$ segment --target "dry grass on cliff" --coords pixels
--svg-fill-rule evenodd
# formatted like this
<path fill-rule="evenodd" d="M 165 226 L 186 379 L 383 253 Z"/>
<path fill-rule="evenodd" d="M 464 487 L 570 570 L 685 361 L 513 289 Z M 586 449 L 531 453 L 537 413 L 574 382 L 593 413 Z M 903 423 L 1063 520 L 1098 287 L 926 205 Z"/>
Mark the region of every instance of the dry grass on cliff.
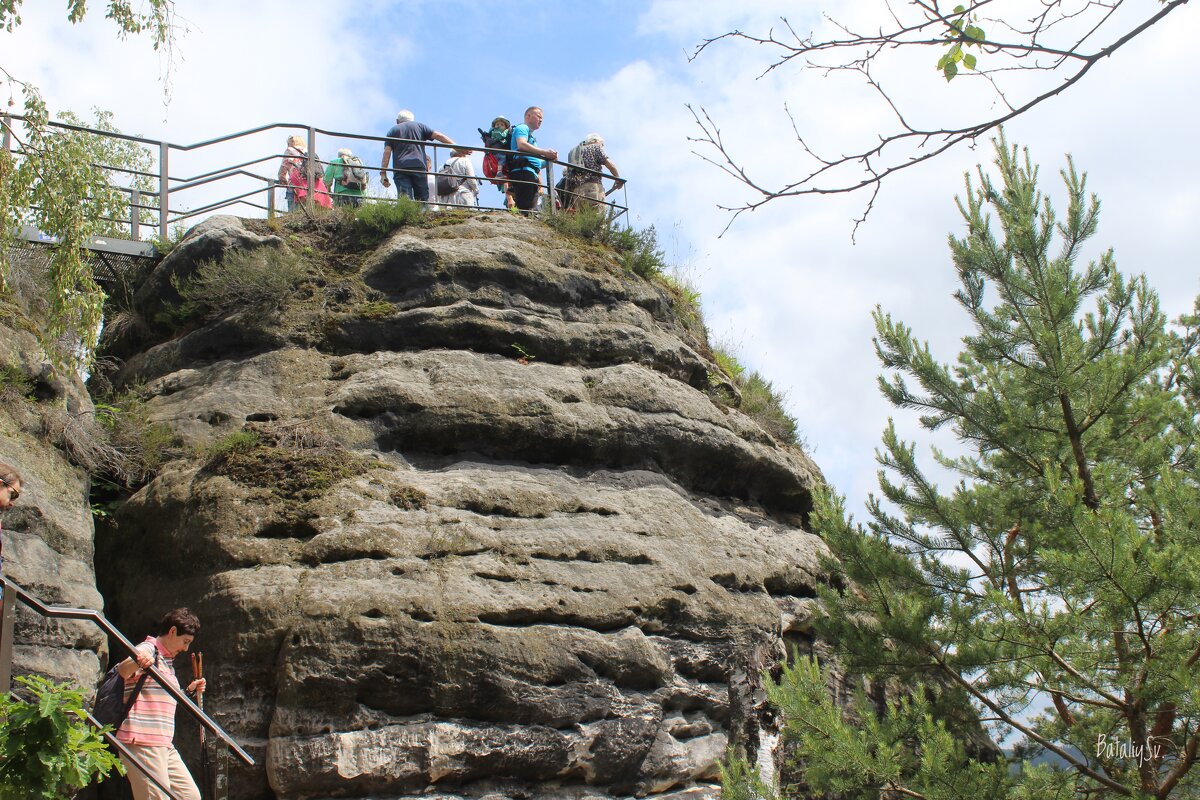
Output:
<path fill-rule="evenodd" d="M 367 472 L 372 466 L 371 460 L 348 451 L 321 429 L 317 423 L 306 419 L 287 422 L 251 423 L 215 442 L 208 449 L 204 470 L 226 476 L 244 485 L 267 490 L 284 502 L 303 503 L 318 498 L 340 481 Z"/>
<path fill-rule="evenodd" d="M 148 420 L 143 402 L 133 394 L 128 393 L 107 403 L 97 401 L 93 411 L 71 413 L 62 405 L 48 404 L 40 409 L 40 435 L 64 451 L 73 463 L 87 471 L 97 481 L 131 489 L 143 485 L 156 475 L 164 463 L 182 454 L 178 439 L 167 426 Z"/>
<path fill-rule="evenodd" d="M 236 311 L 243 311 L 271 318 L 277 316 L 281 308 L 280 298 L 289 296 L 299 285 L 312 276 L 313 269 L 304 258 L 299 258 L 278 247 L 261 247 L 250 250 L 238 250 L 219 262 L 212 261 L 201 264 L 190 278 L 171 281 L 183 301 L 175 312 L 178 320 L 211 319 Z"/>
<path fill-rule="evenodd" d="M 713 349 L 713 355 L 722 372 L 730 378 L 740 394 L 739 398 L 730 403 L 756 422 L 777 440 L 805 448 L 805 443 L 800 435 L 797 421 L 785 408 L 787 394 L 776 389 L 773 384 L 757 371 L 747 369 L 737 357 L 737 347 L 726 343 L 718 343 Z"/>

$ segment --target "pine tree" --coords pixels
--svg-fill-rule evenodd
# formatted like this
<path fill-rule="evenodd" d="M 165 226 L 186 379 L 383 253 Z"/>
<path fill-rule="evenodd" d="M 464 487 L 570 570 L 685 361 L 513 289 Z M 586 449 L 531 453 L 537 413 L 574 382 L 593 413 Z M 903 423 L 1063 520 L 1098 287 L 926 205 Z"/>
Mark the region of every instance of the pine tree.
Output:
<path fill-rule="evenodd" d="M 949 243 L 962 288 L 954 295 L 974 324 L 954 365 L 941 364 L 909 328 L 877 308 L 875 348 L 885 371 L 879 386 L 894 407 L 918 410 L 923 429 L 953 431 L 962 454 L 931 451 L 939 473 L 957 482 L 943 490 L 889 421 L 878 456 L 881 496 L 870 498 L 866 527 L 847 517 L 842 499 L 830 495 L 819 503 L 814 527 L 831 548 L 835 590 L 825 591 L 818 633 L 835 648 L 837 665 L 876 691 L 840 709 L 828 698 L 829 666 L 797 658 L 769 688 L 786 719 L 786 730 L 811 790 L 855 798 L 1200 797 L 1200 784 L 1192 770 L 1200 743 L 1200 625 L 1200 485 L 1196 479 L 1198 315 L 1187 316 L 1171 331 L 1144 277 L 1127 278 L 1117 271 L 1111 250 L 1079 269 L 1083 246 L 1096 231 L 1100 205 L 1071 161 L 1062 173 L 1069 201 L 1061 220 L 1037 185 L 1038 169 L 1002 136 L 996 144 L 996 181 L 981 168 L 959 204 L 967 232 Z M 979 719 L 993 735 L 1018 739 L 1013 768 L 1000 752 L 980 744 Z"/>

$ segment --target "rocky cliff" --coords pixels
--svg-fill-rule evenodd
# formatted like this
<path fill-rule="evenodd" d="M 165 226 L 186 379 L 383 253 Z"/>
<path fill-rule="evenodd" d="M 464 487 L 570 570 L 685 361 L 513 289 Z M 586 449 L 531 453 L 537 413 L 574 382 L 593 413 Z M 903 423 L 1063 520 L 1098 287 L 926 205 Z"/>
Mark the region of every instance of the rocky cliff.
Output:
<path fill-rule="evenodd" d="M 79 379 L 64 379 L 55 375 L 24 309 L 10 297 L 0 298 L 0 460 L 12 464 L 24 477 L 20 501 L 3 518 L 4 574 L 43 600 L 53 604 L 100 609 L 103 604 L 93 569 L 93 531 L 87 472 L 73 464 L 61 444 L 71 439 L 71 432 L 92 415 L 92 402 Z M 89 689 L 98 679 L 102 660 L 108 658 L 105 636 L 89 622 L 47 622 L 18 602 L 15 607 L 13 676 L 36 673 Z"/>
<path fill-rule="evenodd" d="M 395 232 L 375 246 L 349 242 L 333 224 L 278 225 L 216 217 L 195 229 L 142 285 L 133 307 L 145 322 L 110 335 L 107 349 L 124 362 L 111 381 L 141 393 L 151 420 L 170 426 L 187 452 L 127 501 L 98 537 L 98 572 L 111 615 L 133 636 L 161 611 L 186 603 L 201 615 L 211 712 L 259 758 L 261 768 L 234 775 L 236 798 L 710 798 L 718 796 L 717 764 L 732 739 L 770 752 L 773 739 L 755 677 L 791 644 L 813 647 L 806 620 L 818 582 L 822 544 L 802 528 L 820 473 L 798 448 L 779 442 L 710 390 L 721 378 L 706 345 L 683 324 L 668 289 L 629 273 L 607 250 L 562 237 L 541 223 L 502 215 L 448 216 Z M 188 312 L 176 290 L 213 273 L 209 261 L 254 276 L 292 270 L 294 289 L 265 303 L 240 300 L 232 290 Z"/>

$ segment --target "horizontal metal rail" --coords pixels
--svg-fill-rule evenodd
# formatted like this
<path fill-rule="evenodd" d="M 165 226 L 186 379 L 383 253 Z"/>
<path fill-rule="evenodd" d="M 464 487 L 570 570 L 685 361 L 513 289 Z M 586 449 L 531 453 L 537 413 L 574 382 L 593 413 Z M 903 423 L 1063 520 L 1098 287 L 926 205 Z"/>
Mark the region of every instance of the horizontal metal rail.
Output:
<path fill-rule="evenodd" d="M 244 202 L 245 198 L 262 193 L 260 188 L 245 193 L 221 200 L 215 201 L 213 203 L 177 216 L 176 220 L 184 219 L 219 208 L 237 204 L 240 202 Z M 245 203 L 243 204 L 264 208 L 266 208 L 253 203 Z"/>
<path fill-rule="evenodd" d="M 3 584 L 5 606 L 11 603 L 14 597 L 43 617 L 49 619 L 67 619 L 93 622 L 112 638 L 118 640 L 132 655 L 135 646 L 99 612 L 91 609 L 47 605 L 5 576 L 0 575 L 0 580 Z M 255 766 L 255 761 L 239 744 L 177 687 L 168 681 L 156 667 L 151 666 L 144 669 L 169 694 L 209 731 L 226 743 L 246 765 Z M 11 647 L 9 632 L 5 631 L 5 640 Z M 5 684 L 0 689 L 7 691 L 9 687 Z M 4 611 L 6 616 L 9 612 L 7 606 Z"/>
<path fill-rule="evenodd" d="M 171 151 L 185 153 L 277 130 L 304 132 L 307 151 L 303 157 L 313 168 L 328 166 L 331 162 L 316 157 L 317 136 L 394 146 L 409 145 L 432 149 L 433 170 L 412 171 L 426 175 L 436 173 L 439 153 L 445 150 L 463 150 L 473 153 L 492 154 L 500 158 L 513 155 L 511 150 L 461 144 L 448 145 L 442 142 L 404 139 L 368 134 L 331 130 L 300 123 L 276 122 L 188 144 L 181 144 L 100 130 L 67 123 L 51 122 L 49 126 L 62 130 L 121 140 L 158 148 L 159 172 L 155 173 L 113 166 L 95 165 L 105 170 L 157 180 L 157 192 L 130 187 L 117 187 L 135 199 L 131 204 L 129 220 L 113 220 L 129 227 L 132 239 L 137 240 L 143 223 L 137 216 L 142 211 L 157 213 L 157 237 L 164 242 L 169 236 L 169 226 L 205 213 L 239 204 L 266 211 L 269 217 L 275 213 L 274 189 L 293 189 L 289 185 L 249 172 L 244 168 L 287 157 L 284 153 L 273 153 L 185 178 L 169 173 L 169 155 Z M 210 202 L 198 209 L 172 208 L 172 196 L 189 189 L 194 189 L 237 177 L 247 177 L 264 183 L 257 189 Z M 541 190 L 548 197 L 548 207 L 553 208 L 560 191 L 555 185 L 555 168 L 589 173 L 615 182 L 606 196 L 626 186 L 626 179 L 559 160 L 539 159 L 544 162 L 546 178 Z M 623 205 L 606 199 L 604 203 L 610 220 L 615 220 L 628 213 L 628 200 Z M 0 120 L 4 127 L 6 148 L 9 142 L 8 132 L 14 120 L 25 119 L 20 115 L 5 115 Z M 363 168 L 382 177 L 395 168 L 391 165 L 375 166 L 364 163 Z M 258 192 L 266 192 L 266 204 L 249 202 L 247 198 Z M 136 203 L 136 197 L 158 202 L 156 206 Z M 315 189 L 315 180 L 310 179 L 306 188 L 310 195 Z M 479 204 L 471 207 L 487 210 L 503 208 Z M 481 185 L 486 181 L 503 180 L 474 176 Z M 575 192 L 567 191 L 566 197 L 578 196 Z M 432 197 L 427 205 L 438 205 Z M 382 202 L 391 198 L 373 198 Z M 336 198 L 339 193 L 329 191 Z"/>
<path fill-rule="evenodd" d="M 227 166 L 185 179 L 181 178 L 172 178 L 172 180 L 178 180 L 185 184 L 191 184 L 202 179 L 207 178 L 220 173 L 226 172 L 239 171 L 246 167 L 280 158 L 280 154 L 272 153 L 271 154 L 255 159 L 237 164 Z"/>
<path fill-rule="evenodd" d="M 274 179 L 244 170 L 240 169 L 230 169 L 226 171 L 217 171 L 208 175 L 188 183 L 175 187 L 173 191 L 177 192 L 186 189 L 192 188 L 239 175 L 247 176 L 258 180 L 269 181 Z"/>

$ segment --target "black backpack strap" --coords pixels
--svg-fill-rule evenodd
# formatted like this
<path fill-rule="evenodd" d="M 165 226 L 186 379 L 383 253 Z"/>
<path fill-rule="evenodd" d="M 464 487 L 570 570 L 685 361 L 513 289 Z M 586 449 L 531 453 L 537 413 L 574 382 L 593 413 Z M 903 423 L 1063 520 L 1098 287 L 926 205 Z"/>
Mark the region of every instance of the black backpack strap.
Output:
<path fill-rule="evenodd" d="M 144 671 L 136 683 L 129 699 L 125 704 L 123 708 L 118 729 L 128 717 L 131 710 L 145 683 L 150 674 Z M 154 667 L 157 668 L 159 664 L 159 655 L 156 645 L 154 655 Z"/>

